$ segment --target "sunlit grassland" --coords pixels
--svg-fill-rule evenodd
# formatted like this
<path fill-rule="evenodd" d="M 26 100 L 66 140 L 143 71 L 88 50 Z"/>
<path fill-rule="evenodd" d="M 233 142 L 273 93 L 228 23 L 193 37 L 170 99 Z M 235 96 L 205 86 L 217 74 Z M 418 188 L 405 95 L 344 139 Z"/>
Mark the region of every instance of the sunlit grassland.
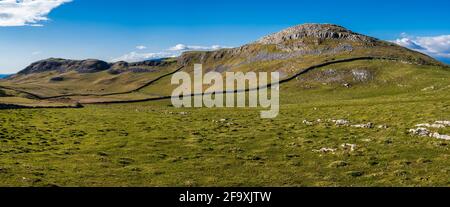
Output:
<path fill-rule="evenodd" d="M 450 101 L 448 92 L 442 95 L 434 94 L 434 99 L 425 94 L 415 96 L 411 99 L 392 96 L 343 100 L 319 98 L 299 103 L 292 103 L 295 99 L 289 94 L 282 94 L 283 102 L 279 116 L 275 119 L 261 119 L 259 115 L 261 108 L 250 109 L 225 108 L 177 109 L 172 107 L 169 101 L 120 105 L 95 105 L 80 109 L 0 110 L 0 137 L 1 141 L 0 182 L 2 186 L 216 186 L 448 186 L 450 177 L 448 141 L 410 135 L 406 132 L 416 124 L 450 119 Z M 377 125 L 388 125 L 387 129 L 364 129 L 336 126 L 326 119 L 346 119 L 356 124 L 371 122 Z M 344 143 L 357 144 L 357 149 L 351 152 L 340 147 Z M 335 153 L 313 152 L 324 147 L 338 149 Z M 323 121 L 312 126 L 303 125 L 303 120 L 314 121 L 318 119 Z M 439 133 L 449 133 L 449 129 L 440 129 Z"/>
<path fill-rule="evenodd" d="M 88 105 L 80 109 L 40 109 L 0 110 L 0 186 L 450 186 L 450 160 L 449 141 L 409 135 L 408 130 L 421 123 L 432 123 L 439 120 L 450 120 L 450 82 L 448 69 L 426 66 L 417 66 L 399 63 L 391 64 L 382 61 L 358 62 L 334 65 L 307 74 L 280 87 L 281 108 L 279 116 L 274 119 L 260 119 L 260 111 L 264 108 L 173 108 L 169 100 L 128 104 L 102 105 Z M 354 69 L 362 69 L 373 72 L 374 78 L 363 82 L 356 81 L 346 76 Z M 345 119 L 354 124 L 374 123 L 375 128 L 356 128 L 348 126 L 335 126 L 332 119 Z M 341 79 L 330 81 L 316 79 L 320 72 L 335 70 L 344 74 Z M 170 89 L 162 87 L 159 91 L 154 87 L 140 93 L 169 93 Z M 341 144 L 356 144 L 354 151 L 343 148 Z M 433 129 L 442 134 L 450 134 L 450 128 Z M 323 148 L 337 149 L 334 153 L 316 152 Z M 344 87 L 342 83 L 350 83 L 351 87 Z M 305 124 L 305 120 L 314 123 L 310 126 Z M 379 124 L 387 127 L 378 128 Z"/>

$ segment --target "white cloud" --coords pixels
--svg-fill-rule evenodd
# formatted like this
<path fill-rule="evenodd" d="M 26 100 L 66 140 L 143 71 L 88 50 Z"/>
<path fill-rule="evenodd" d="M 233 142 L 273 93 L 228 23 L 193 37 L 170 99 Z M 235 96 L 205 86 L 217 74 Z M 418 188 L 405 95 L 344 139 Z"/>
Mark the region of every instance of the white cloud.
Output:
<path fill-rule="evenodd" d="M 141 50 L 147 49 L 147 47 L 142 45 L 138 45 L 140 46 L 136 46 L 136 49 Z"/>
<path fill-rule="evenodd" d="M 182 51 L 187 49 L 187 46 L 183 44 L 178 44 L 175 46 L 168 49 L 171 51 Z"/>
<path fill-rule="evenodd" d="M 153 59 L 163 58 L 170 57 L 174 57 L 175 55 L 171 53 L 164 52 L 152 53 L 145 53 L 131 52 L 120 57 L 112 59 L 111 61 L 114 62 L 122 61 L 131 62 L 135 62 Z"/>
<path fill-rule="evenodd" d="M 182 44 L 178 44 L 173 47 L 169 48 L 169 51 L 174 51 L 178 52 L 187 51 L 191 51 L 195 50 L 198 51 L 202 51 L 217 50 L 227 48 L 231 48 L 229 47 L 217 45 L 207 46 L 190 46 Z"/>
<path fill-rule="evenodd" d="M 403 33 L 402 38 L 392 41 L 397 44 L 417 51 L 424 53 L 437 58 L 450 58 L 450 35 L 432 36 L 425 37 L 413 36 L 409 36 Z"/>
<path fill-rule="evenodd" d="M 203 46 L 189 46 L 182 44 L 178 44 L 162 52 L 148 53 L 131 52 L 120 57 L 112 59 L 111 61 L 113 62 L 122 61 L 131 62 L 135 62 L 154 59 L 170 57 L 175 57 L 179 56 L 182 52 L 195 50 L 198 51 L 210 51 L 217 50 L 225 48 L 229 48 L 231 47 L 219 46 L 221 45 Z M 146 47 L 144 46 L 137 46 L 136 49 L 141 50 L 146 49 Z"/>
<path fill-rule="evenodd" d="M 40 22 L 49 20 L 47 16 L 52 10 L 56 8 L 65 3 L 71 2 L 73 0 L 0 0 L 0 26 L 42 26 Z"/>

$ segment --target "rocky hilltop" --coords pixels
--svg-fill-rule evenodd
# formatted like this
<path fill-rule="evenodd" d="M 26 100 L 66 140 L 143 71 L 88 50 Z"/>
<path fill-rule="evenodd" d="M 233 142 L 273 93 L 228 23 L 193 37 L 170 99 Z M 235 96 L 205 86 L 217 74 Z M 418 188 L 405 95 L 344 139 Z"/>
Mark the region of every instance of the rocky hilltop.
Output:
<path fill-rule="evenodd" d="M 285 29 L 281 31 L 264 37 L 252 43 L 244 45 L 240 47 L 215 51 L 191 52 L 187 52 L 181 55 L 178 59 L 180 64 L 186 65 L 194 63 L 213 63 L 217 65 L 214 70 L 221 72 L 233 67 L 257 62 L 302 59 L 307 62 L 319 59 L 332 59 L 335 57 L 348 57 L 346 58 L 367 56 L 372 57 L 381 57 L 393 59 L 398 59 L 405 62 L 421 65 L 442 65 L 440 62 L 424 54 L 411 50 L 390 42 L 379 40 L 375 38 L 356 33 L 341 26 L 330 24 L 304 24 Z"/>
<path fill-rule="evenodd" d="M 311 38 L 321 40 L 331 39 L 338 40 L 344 40 L 356 42 L 364 42 L 369 43 L 378 41 L 377 39 L 367 36 L 355 33 L 341 26 L 336 25 L 332 24 L 304 24 L 292 27 L 291 27 L 276 33 L 263 37 L 255 43 L 264 44 L 279 44 L 287 41 L 303 39 L 304 38 Z"/>

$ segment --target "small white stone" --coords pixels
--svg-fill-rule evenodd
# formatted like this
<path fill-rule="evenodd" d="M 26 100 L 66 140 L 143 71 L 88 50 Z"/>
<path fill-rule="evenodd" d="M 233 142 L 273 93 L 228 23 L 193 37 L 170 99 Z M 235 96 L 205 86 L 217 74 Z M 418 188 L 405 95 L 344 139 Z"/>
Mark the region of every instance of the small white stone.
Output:
<path fill-rule="evenodd" d="M 322 148 L 318 150 L 313 150 L 313 152 L 327 153 L 332 152 L 330 153 L 336 152 L 337 149 L 331 148 Z"/>
<path fill-rule="evenodd" d="M 446 126 L 442 124 L 429 124 L 425 123 L 427 124 L 420 124 L 416 125 L 416 127 L 420 127 L 435 128 L 445 128 Z"/>
<path fill-rule="evenodd" d="M 304 121 L 302 123 L 306 125 L 311 126 L 313 125 L 313 123 L 306 120 L 302 120 Z"/>
<path fill-rule="evenodd" d="M 440 139 L 446 140 L 450 140 L 450 136 L 448 135 L 442 135 L 438 133 L 432 133 L 431 132 L 430 137 Z"/>
<path fill-rule="evenodd" d="M 428 136 L 430 135 L 430 131 L 428 129 L 424 128 L 419 128 L 415 129 L 410 129 L 409 132 L 414 135 L 423 136 Z"/>
<path fill-rule="evenodd" d="M 356 144 L 352 144 L 344 143 L 346 144 L 342 144 L 341 147 L 347 150 L 349 149 L 349 150 L 353 152 L 354 151 L 356 150 L 357 145 Z"/>
<path fill-rule="evenodd" d="M 348 125 L 350 122 L 347 120 L 339 119 L 341 120 L 333 120 L 334 123 L 338 126 Z"/>
<path fill-rule="evenodd" d="M 436 121 L 435 124 L 439 124 L 447 126 L 450 126 L 450 121 Z"/>

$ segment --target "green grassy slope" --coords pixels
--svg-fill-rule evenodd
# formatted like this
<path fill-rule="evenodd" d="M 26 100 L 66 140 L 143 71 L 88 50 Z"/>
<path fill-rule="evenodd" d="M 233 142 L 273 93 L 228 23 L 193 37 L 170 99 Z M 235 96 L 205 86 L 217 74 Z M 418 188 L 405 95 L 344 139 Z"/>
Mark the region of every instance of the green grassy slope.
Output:
<path fill-rule="evenodd" d="M 448 186 L 449 175 L 448 142 L 430 138 L 409 136 L 406 131 L 416 124 L 449 118 L 449 96 L 443 98 L 400 101 L 392 97 L 385 97 L 376 101 L 368 99 L 347 101 L 311 102 L 304 104 L 282 104 L 280 117 L 271 121 L 259 119 L 259 109 L 176 109 L 168 107 L 169 102 L 147 103 L 106 106 L 89 106 L 83 109 L 58 109 L 1 111 L 1 161 L 0 186 L 45 186 L 49 185 L 68 186 Z M 347 118 L 356 124 L 370 122 L 389 125 L 389 129 L 359 129 L 347 127 L 338 127 L 326 122 L 310 126 L 303 124 L 303 120 Z M 321 153 L 313 151 L 324 147 L 337 148 L 337 153 Z M 340 147 L 344 143 L 357 144 L 356 151 L 351 152 Z M 440 133 L 449 133 L 448 129 L 442 129 Z M 229 119 L 224 122 L 215 122 L 224 118 Z M 180 113 L 187 112 L 187 116 Z"/>
<path fill-rule="evenodd" d="M 418 124 L 450 119 L 450 70 L 432 66 L 418 66 L 400 63 L 388 63 L 381 61 L 360 61 L 326 67 L 281 86 L 281 109 L 279 117 L 272 120 L 259 119 L 260 108 L 254 109 L 223 108 L 175 109 L 166 101 L 111 105 L 90 105 L 79 109 L 0 110 L 0 147 L 1 158 L 0 186 L 241 186 L 450 186 L 449 141 L 426 137 L 412 136 L 407 132 Z M 340 81 L 316 80 L 316 73 L 332 70 L 339 71 L 356 69 L 376 70 L 375 79 L 367 82 L 355 82 L 346 75 L 342 81 L 353 83 L 351 88 L 343 87 Z M 347 119 L 353 124 L 374 123 L 375 128 L 367 129 L 335 125 L 329 119 Z M 432 130 L 443 134 L 450 134 L 450 127 Z M 334 153 L 316 152 L 322 148 L 337 149 Z M 341 144 L 356 144 L 355 151 L 345 148 Z M 304 120 L 312 122 L 311 126 L 305 124 Z M 377 128 L 383 124 L 388 128 Z"/>
<path fill-rule="evenodd" d="M 107 71 L 92 73 L 85 73 L 69 72 L 61 74 L 56 72 L 47 72 L 28 75 L 15 78 L 9 81 L 8 80 L 0 82 L 0 85 L 7 86 L 26 91 L 45 97 L 75 94 L 101 94 L 125 92 L 140 87 L 149 81 L 158 77 L 164 74 L 169 73 L 176 69 L 176 65 L 162 68 L 154 72 L 137 73 L 129 72 L 118 74 L 112 74 Z M 64 77 L 64 81 L 51 81 L 51 77 Z"/>

